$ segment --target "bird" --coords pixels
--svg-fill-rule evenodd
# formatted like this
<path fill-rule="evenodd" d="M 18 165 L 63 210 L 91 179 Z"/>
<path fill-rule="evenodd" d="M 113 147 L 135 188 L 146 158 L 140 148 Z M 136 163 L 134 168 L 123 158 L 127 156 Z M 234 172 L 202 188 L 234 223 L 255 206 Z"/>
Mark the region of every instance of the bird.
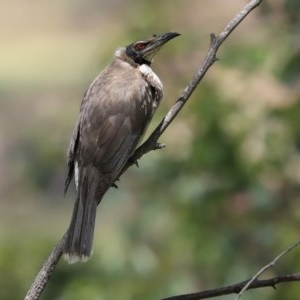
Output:
<path fill-rule="evenodd" d="M 85 262 L 89 259 L 93 251 L 93 240 L 97 206 L 109 188 L 115 185 L 123 168 L 130 158 L 139 144 L 163 96 L 163 84 L 151 68 L 154 56 L 165 43 L 181 34 L 174 32 L 168 32 L 160 35 L 155 34 L 149 39 L 137 41 L 116 50 L 112 61 L 93 81 L 84 94 L 80 108 L 78 119 L 75 125 L 67 153 L 67 161 L 68 171 L 65 183 L 65 195 L 73 178 L 77 193 L 72 216 L 66 235 L 66 239 L 63 249 L 65 259 L 70 263 L 74 263 L 78 261 Z"/>

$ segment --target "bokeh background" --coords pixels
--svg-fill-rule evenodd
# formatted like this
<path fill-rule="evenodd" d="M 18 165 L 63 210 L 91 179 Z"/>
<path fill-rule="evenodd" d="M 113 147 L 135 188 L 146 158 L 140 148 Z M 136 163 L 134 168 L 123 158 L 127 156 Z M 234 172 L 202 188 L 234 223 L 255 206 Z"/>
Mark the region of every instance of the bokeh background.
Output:
<path fill-rule="evenodd" d="M 93 258 L 86 264 L 68 265 L 65 261 L 60 262 L 41 299 L 48 300 L 156 299 L 231 284 L 249 278 L 284 249 L 299 239 L 300 221 L 300 2 L 296 0 L 265 0 L 263 4 L 243 22 L 221 48 L 218 54 L 220 61 L 214 65 L 180 114 L 160 139 L 168 145 L 165 149 L 148 154 L 140 162 L 140 168 L 133 167 L 122 176 L 118 189 L 109 190 L 98 211 Z M 44 260 L 66 229 L 70 220 L 75 193 L 73 187 L 63 198 L 63 189 L 66 172 L 66 152 L 83 93 L 98 72 L 109 63 L 116 48 L 151 35 L 173 30 L 183 35 L 169 43 L 157 56 L 153 66 L 165 85 L 165 97 L 150 130 L 155 126 L 180 94 L 203 59 L 208 48 L 210 32 L 218 33 L 247 1 L 148 0 L 142 1 L 124 0 L 100 1 L 94 0 L 34 1 L 1 0 L 0 8 L 0 300 L 22 299 Z M 276 291 L 270 288 L 247 292 L 243 299 L 298 299 L 300 283 L 280 285 Z M 263 277 L 300 271 L 300 250 L 295 249 Z M 229 296 L 217 299 L 234 299 Z"/>

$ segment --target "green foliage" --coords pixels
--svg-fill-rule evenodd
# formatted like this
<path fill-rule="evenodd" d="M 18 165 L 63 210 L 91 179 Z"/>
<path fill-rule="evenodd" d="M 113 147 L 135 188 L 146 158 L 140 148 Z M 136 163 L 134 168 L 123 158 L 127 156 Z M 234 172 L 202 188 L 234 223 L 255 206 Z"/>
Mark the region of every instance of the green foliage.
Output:
<path fill-rule="evenodd" d="M 298 52 L 288 57 L 288 59 L 285 64 L 280 73 L 279 76 L 281 80 L 287 83 L 293 84 L 297 84 L 300 76 L 300 55 L 299 50 Z"/>
<path fill-rule="evenodd" d="M 229 47 L 224 50 L 221 61 L 225 66 L 238 66 L 244 70 L 248 72 L 254 72 L 259 70 L 270 54 L 271 49 L 269 45 L 241 45 L 239 44 L 234 47 Z M 245 57 L 247 58 L 245 61 Z"/>

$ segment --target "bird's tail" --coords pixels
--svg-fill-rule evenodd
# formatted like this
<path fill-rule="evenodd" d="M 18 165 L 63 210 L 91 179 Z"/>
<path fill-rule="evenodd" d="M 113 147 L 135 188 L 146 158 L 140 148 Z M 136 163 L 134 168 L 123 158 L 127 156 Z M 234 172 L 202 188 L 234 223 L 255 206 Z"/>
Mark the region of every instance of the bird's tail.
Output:
<path fill-rule="evenodd" d="M 97 182 L 93 176 L 84 176 L 82 182 L 78 191 L 78 195 L 75 203 L 72 217 L 70 225 L 67 233 L 67 237 L 66 242 L 64 246 L 64 255 L 66 260 L 70 263 L 74 263 L 78 261 L 86 262 L 92 254 L 93 244 L 94 229 L 96 216 L 97 205 L 100 201 L 100 199 L 96 199 Z"/>

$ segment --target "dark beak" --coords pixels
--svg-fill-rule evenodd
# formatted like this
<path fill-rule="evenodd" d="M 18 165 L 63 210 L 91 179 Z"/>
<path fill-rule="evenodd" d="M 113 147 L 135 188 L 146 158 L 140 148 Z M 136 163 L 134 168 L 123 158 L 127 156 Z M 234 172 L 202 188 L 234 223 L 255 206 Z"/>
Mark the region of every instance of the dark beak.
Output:
<path fill-rule="evenodd" d="M 175 32 L 170 32 L 160 35 L 155 35 L 150 39 L 149 40 L 148 39 L 149 43 L 142 52 L 144 52 L 143 55 L 147 56 L 148 52 L 149 54 L 151 53 L 155 50 L 157 49 L 157 50 L 161 48 L 160 47 L 172 39 L 180 35 L 179 33 Z M 155 51 L 155 52 L 156 53 L 158 51 Z"/>
<path fill-rule="evenodd" d="M 149 62 L 151 62 L 154 56 L 159 50 L 163 45 L 172 39 L 180 35 L 179 33 L 175 32 L 170 32 L 160 35 L 155 35 L 151 38 L 148 41 L 148 43 L 146 47 L 139 53 L 143 58 Z"/>

